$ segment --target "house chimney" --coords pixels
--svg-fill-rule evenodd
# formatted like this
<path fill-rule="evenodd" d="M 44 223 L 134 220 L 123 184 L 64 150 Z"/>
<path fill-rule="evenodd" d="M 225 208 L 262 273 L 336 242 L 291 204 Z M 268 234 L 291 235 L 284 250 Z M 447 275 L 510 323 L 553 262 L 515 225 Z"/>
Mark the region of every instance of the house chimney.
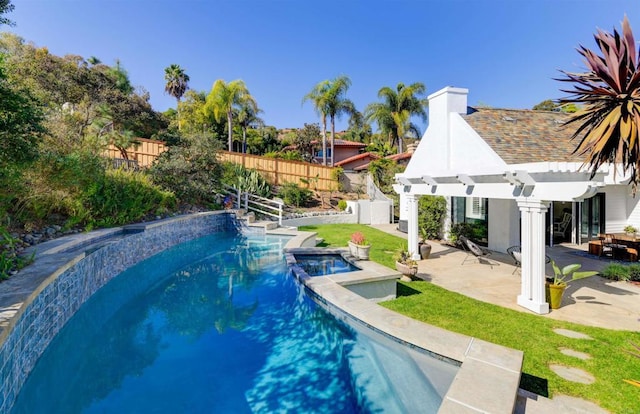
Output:
<path fill-rule="evenodd" d="M 468 89 L 451 87 L 446 87 L 428 96 L 429 106 L 429 123 L 443 121 L 441 120 L 447 121 L 449 112 L 456 112 L 462 114 L 467 114 L 467 101 Z"/>

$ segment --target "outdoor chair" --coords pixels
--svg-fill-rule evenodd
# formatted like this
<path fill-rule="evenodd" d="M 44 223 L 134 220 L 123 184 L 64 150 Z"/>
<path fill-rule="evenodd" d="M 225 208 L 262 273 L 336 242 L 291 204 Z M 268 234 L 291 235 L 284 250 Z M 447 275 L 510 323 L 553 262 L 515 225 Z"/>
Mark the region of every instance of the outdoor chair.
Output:
<path fill-rule="evenodd" d="M 511 273 L 514 274 L 521 266 L 522 259 L 521 252 L 521 247 L 519 246 L 512 246 L 507 249 L 507 253 L 511 256 L 515 263 L 514 262 L 515 267 L 513 272 Z"/>
<path fill-rule="evenodd" d="M 610 257 L 613 259 L 622 258 L 619 256 L 626 254 L 626 245 L 616 243 L 614 236 L 611 234 L 600 234 L 599 238 L 601 242 L 600 256 Z"/>
<path fill-rule="evenodd" d="M 509 255 L 514 261 L 515 268 L 513 272 L 511 273 L 513 274 L 520 268 L 521 268 L 522 263 L 522 259 L 521 246 L 517 245 L 516 246 L 512 246 L 507 249 L 507 252 Z M 549 256 L 545 254 L 545 263 L 550 263 L 551 261 L 550 257 Z"/>
<path fill-rule="evenodd" d="M 565 238 L 567 231 L 570 227 L 572 218 L 571 214 L 565 212 L 562 219 L 560 222 L 554 224 L 554 238 Z"/>
<path fill-rule="evenodd" d="M 488 258 L 492 253 L 488 250 L 483 248 L 478 245 L 464 236 L 459 237 L 460 242 L 467 254 L 461 265 L 465 264 L 471 255 L 471 259 L 477 259 L 480 264 L 483 260 L 493 268 L 493 264 Z"/>

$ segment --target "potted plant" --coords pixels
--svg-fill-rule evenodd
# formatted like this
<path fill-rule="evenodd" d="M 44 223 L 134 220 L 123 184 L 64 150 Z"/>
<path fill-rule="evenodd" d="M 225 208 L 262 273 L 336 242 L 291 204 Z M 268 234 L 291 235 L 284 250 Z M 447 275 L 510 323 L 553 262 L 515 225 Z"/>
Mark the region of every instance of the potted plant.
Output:
<path fill-rule="evenodd" d="M 425 260 L 429 258 L 431 251 L 432 246 L 428 243 L 427 244 L 428 234 L 425 228 L 421 228 L 420 230 L 421 234 L 421 240 L 419 243 L 419 250 L 421 259 Z"/>
<path fill-rule="evenodd" d="M 356 232 L 351 235 L 351 239 L 348 243 L 350 250 L 350 255 L 360 260 L 369 260 L 369 254 L 370 246 L 364 235 L 360 232 Z"/>
<path fill-rule="evenodd" d="M 401 280 L 406 281 L 411 281 L 413 277 L 417 274 L 418 268 L 417 261 L 411 258 L 412 254 L 402 247 L 397 250 L 395 257 L 396 261 L 396 269 L 403 275 Z"/>
<path fill-rule="evenodd" d="M 628 225 L 623 228 L 624 232 L 629 236 L 634 237 L 635 240 L 637 230 L 638 229 L 631 225 Z"/>
<path fill-rule="evenodd" d="M 561 306 L 562 298 L 568 282 L 592 276 L 599 273 L 596 271 L 587 271 L 577 272 L 581 268 L 581 264 L 571 264 L 566 266 L 561 269 L 556 265 L 555 261 L 551 260 L 551 264 L 554 271 L 554 277 L 548 279 L 546 284 L 548 297 L 547 300 L 549 302 L 551 309 L 559 309 Z"/>

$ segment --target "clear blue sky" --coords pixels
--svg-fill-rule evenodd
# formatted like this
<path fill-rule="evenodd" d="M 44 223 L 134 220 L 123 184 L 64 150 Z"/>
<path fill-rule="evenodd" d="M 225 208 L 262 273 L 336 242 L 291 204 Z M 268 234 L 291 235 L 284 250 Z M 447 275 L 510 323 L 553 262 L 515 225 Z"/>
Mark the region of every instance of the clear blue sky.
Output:
<path fill-rule="evenodd" d="M 483 104 L 504 108 L 530 108 L 543 100 L 561 98 L 558 68 L 573 71 L 583 69 L 581 58 L 575 50 L 579 43 L 594 49 L 593 35 L 598 27 L 606 30 L 619 29 L 625 12 L 640 41 L 640 2 L 636 0 L 429 0 L 397 1 L 359 0 L 231 0 L 227 1 L 163 0 L 12 0 L 16 10 L 7 16 L 18 24 L 9 30 L 57 55 L 76 54 L 84 57 L 95 56 L 109 65 L 120 59 L 133 84 L 149 91 L 153 107 L 160 112 L 175 106 L 175 100 L 164 93 L 164 68 L 173 63 L 181 65 L 191 79 L 189 86 L 193 89 L 208 92 L 216 79 L 243 79 L 263 110 L 266 123 L 280 128 L 301 126 L 306 123 L 319 121 L 310 103 L 301 104 L 302 98 L 318 82 L 344 74 L 353 80 L 348 96 L 362 112 L 367 104 L 377 100 L 377 91 L 383 86 L 423 82 L 430 94 L 446 86 L 469 88 L 469 105 Z M 337 129 L 347 127 L 344 118 Z"/>

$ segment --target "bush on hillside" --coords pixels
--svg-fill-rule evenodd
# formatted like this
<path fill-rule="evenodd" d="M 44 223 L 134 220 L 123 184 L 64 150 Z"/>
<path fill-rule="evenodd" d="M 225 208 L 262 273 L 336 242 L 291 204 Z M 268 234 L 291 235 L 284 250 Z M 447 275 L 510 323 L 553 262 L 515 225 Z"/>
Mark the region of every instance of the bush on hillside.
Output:
<path fill-rule="evenodd" d="M 166 190 L 173 192 L 181 204 L 213 205 L 216 201 L 215 197 L 219 189 L 222 172 L 221 165 L 217 158 L 217 153 L 220 148 L 220 143 L 208 135 L 192 135 L 183 138 L 182 145 L 170 147 L 167 151 L 161 154 L 150 169 L 152 180 Z"/>
<path fill-rule="evenodd" d="M 86 191 L 83 202 L 90 213 L 87 221 L 88 227 L 109 227 L 139 221 L 149 214 L 158 215 L 174 209 L 176 205 L 176 199 L 173 193 L 163 190 L 158 186 L 153 184 L 150 179 L 145 173 L 119 169 L 115 170 L 108 170 L 102 179 L 91 184 Z"/>
<path fill-rule="evenodd" d="M 294 183 L 286 183 L 279 189 L 278 194 L 283 200 L 285 204 L 290 205 L 294 205 L 297 207 L 305 206 L 312 198 L 312 192 L 308 189 L 300 187 Z"/>

